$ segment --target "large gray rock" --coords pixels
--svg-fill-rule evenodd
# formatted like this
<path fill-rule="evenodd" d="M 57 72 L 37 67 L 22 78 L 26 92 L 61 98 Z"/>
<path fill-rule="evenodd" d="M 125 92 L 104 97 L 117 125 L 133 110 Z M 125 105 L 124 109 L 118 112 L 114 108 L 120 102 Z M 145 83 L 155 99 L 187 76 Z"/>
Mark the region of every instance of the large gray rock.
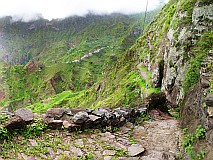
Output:
<path fill-rule="evenodd" d="M 91 113 L 97 116 L 103 117 L 102 118 L 101 126 L 103 127 L 109 125 L 110 125 L 111 121 L 112 120 L 113 120 L 115 115 L 114 114 L 113 115 L 111 111 L 103 108 L 98 108 L 96 109 Z"/>
<path fill-rule="evenodd" d="M 153 88 L 161 87 L 161 84 L 163 76 L 164 65 L 163 61 L 159 61 L 161 62 L 157 62 L 153 65 L 152 74 L 152 84 L 151 84 Z"/>
<path fill-rule="evenodd" d="M 4 127 L 8 129 L 8 130 L 21 129 L 22 129 L 26 127 L 26 123 L 25 122 L 22 118 L 18 116 L 15 116 L 13 117 L 4 123 Z"/>
<path fill-rule="evenodd" d="M 85 122 L 89 119 L 89 116 L 87 112 L 83 111 L 76 113 L 73 117 L 72 119 L 74 123 L 79 124 L 81 124 Z"/>
<path fill-rule="evenodd" d="M 116 112 L 125 118 L 129 120 L 132 118 L 134 118 L 136 115 L 135 109 L 127 108 L 118 108 L 113 111 Z"/>
<path fill-rule="evenodd" d="M 206 5 L 202 6 L 196 5 L 193 9 L 192 20 L 194 28 L 194 30 L 197 30 L 197 32 L 196 36 L 200 36 L 200 35 L 203 31 L 204 30 L 208 30 L 209 27 L 209 30 L 212 26 L 212 23 L 210 23 L 213 19 L 212 12 L 213 14 L 213 4 L 209 4 L 211 5 Z M 200 2 L 202 2 L 201 0 Z"/>
<path fill-rule="evenodd" d="M 128 149 L 128 154 L 132 157 L 136 156 L 144 152 L 146 150 L 140 145 L 136 144 L 132 144 Z"/>
<path fill-rule="evenodd" d="M 47 117 L 56 119 L 56 120 L 61 118 L 64 114 L 72 115 L 72 113 L 70 109 L 60 108 L 51 108 L 46 111 L 46 115 Z"/>
<path fill-rule="evenodd" d="M 92 112 L 93 114 L 101 117 L 105 117 L 110 118 L 111 116 L 110 110 L 109 112 L 107 109 L 102 108 L 98 108 L 96 109 Z"/>
<path fill-rule="evenodd" d="M 22 118 L 26 123 L 32 122 L 34 120 L 34 116 L 33 112 L 29 109 L 25 108 L 20 108 L 18 109 L 14 112 L 15 116 L 18 116 Z"/>
<path fill-rule="evenodd" d="M 210 106 L 208 107 L 213 107 L 213 94 L 211 93 L 210 95 L 209 93 L 205 99 L 206 105 Z"/>

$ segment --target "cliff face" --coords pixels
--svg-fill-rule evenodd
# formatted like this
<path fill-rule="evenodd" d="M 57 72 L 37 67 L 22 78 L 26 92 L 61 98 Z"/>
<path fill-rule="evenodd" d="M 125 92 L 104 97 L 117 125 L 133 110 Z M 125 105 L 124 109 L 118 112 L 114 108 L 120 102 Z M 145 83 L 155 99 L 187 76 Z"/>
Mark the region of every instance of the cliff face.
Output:
<path fill-rule="evenodd" d="M 211 50 L 203 61 L 201 65 L 200 76 L 199 81 L 195 86 L 191 87 L 185 96 L 183 102 L 182 101 L 181 114 L 181 121 L 180 123 L 182 128 L 188 128 L 189 133 L 194 133 L 197 127 L 197 126 L 201 124 L 203 128 L 205 128 L 206 132 L 205 136 L 205 140 L 197 142 L 194 144 L 196 152 L 199 152 L 200 150 L 204 150 L 206 154 L 205 155 L 205 159 L 208 160 L 212 158 L 213 156 L 212 148 L 213 146 L 213 119 L 212 114 L 213 104 L 212 106 L 213 100 L 212 91 L 213 69 L 212 70 L 213 62 L 213 51 Z"/>
<path fill-rule="evenodd" d="M 162 11 L 150 25 L 145 35 L 140 39 L 135 47 L 136 52 L 139 56 L 142 63 L 152 74 L 152 87 L 161 87 L 161 89 L 166 95 L 172 107 L 181 107 L 181 127 L 188 128 L 189 133 L 195 133 L 196 128 L 200 124 L 206 129 L 206 139 L 201 142 L 196 142 L 194 145 L 196 151 L 205 150 L 206 155 L 205 158 L 210 160 L 213 156 L 211 150 L 213 142 L 213 126 L 212 109 L 213 75 L 213 49 L 213 30 L 212 32 L 213 24 L 213 6 L 212 1 L 204 0 L 190 0 L 186 1 L 181 0 L 177 1 L 170 1 L 168 5 L 164 7 Z"/>
<path fill-rule="evenodd" d="M 164 7 L 160 14 L 156 18 L 156 20 L 151 23 L 148 32 L 139 41 L 138 45 L 142 45 L 145 49 L 148 54 L 140 60 L 145 64 L 152 73 L 152 86 L 156 87 L 160 85 L 162 90 L 166 93 L 168 100 L 175 106 L 179 104 L 184 97 L 184 93 L 186 93 L 188 89 L 198 81 L 198 77 L 190 77 L 195 81 L 187 81 L 187 71 L 193 63 L 192 61 L 199 55 L 202 60 L 211 48 L 212 41 L 210 40 L 203 45 L 204 41 L 210 37 L 212 38 L 213 16 L 213 4 L 209 1 L 199 1 L 193 0 L 185 1 L 179 0 L 181 1 L 170 1 L 168 5 Z M 199 72 L 200 67 L 198 66 L 197 71 L 195 67 L 195 72 Z M 139 51 L 138 53 L 140 56 L 141 54 Z"/>

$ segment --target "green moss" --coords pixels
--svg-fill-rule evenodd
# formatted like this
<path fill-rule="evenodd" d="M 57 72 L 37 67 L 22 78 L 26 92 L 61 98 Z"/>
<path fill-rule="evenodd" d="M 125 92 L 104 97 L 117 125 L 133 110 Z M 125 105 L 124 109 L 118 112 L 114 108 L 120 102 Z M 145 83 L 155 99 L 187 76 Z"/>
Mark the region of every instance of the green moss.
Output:
<path fill-rule="evenodd" d="M 200 54 L 200 55 L 195 58 L 194 57 L 191 61 L 190 59 L 189 65 L 187 69 L 187 70 L 183 84 L 183 88 L 185 93 L 187 92 L 189 88 L 198 82 L 200 76 L 199 71 L 200 73 L 201 63 L 204 58 L 205 58 L 205 54 Z"/>
<path fill-rule="evenodd" d="M 182 1 L 181 5 L 180 3 L 182 13 L 183 12 L 187 12 L 187 16 L 185 17 L 184 18 L 184 19 L 180 21 L 180 25 L 182 25 L 191 24 L 192 20 L 192 17 L 193 9 L 197 0 L 189 0 L 185 1 Z"/>
<path fill-rule="evenodd" d="M 197 44 L 194 48 L 189 54 L 194 57 L 189 61 L 189 62 L 183 84 L 183 88 L 185 93 L 189 90 L 188 89 L 198 82 L 200 75 L 200 73 L 201 63 L 206 56 L 208 52 L 211 48 L 213 43 L 213 32 L 211 31 L 207 31 L 209 32 L 204 33 L 199 40 Z"/>
<path fill-rule="evenodd" d="M 171 28 L 174 30 L 176 30 L 179 24 L 179 21 L 177 17 L 175 15 L 175 18 L 174 16 L 171 24 Z"/>
<path fill-rule="evenodd" d="M 210 93 L 213 93 L 213 80 L 211 80 L 210 83 Z"/>

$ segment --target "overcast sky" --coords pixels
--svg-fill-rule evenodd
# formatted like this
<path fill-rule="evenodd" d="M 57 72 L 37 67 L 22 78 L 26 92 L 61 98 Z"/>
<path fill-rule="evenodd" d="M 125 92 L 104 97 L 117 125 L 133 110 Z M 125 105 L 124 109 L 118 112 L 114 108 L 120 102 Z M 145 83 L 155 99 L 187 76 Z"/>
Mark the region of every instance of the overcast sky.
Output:
<path fill-rule="evenodd" d="M 105 14 L 114 12 L 118 12 L 127 14 L 136 13 L 140 12 L 145 11 L 146 5 L 147 0 L 0 0 L 0 17 L 6 16 L 23 17 L 25 21 L 32 19 L 32 16 L 33 18 L 35 14 L 41 13 L 43 17 L 50 20 L 54 18 L 64 18 L 73 15 L 80 15 L 80 16 L 84 15 L 89 12 L 87 11 L 92 11 L 96 13 L 103 13 Z M 169 1 L 167 0 L 148 0 L 148 9 L 151 10 L 155 8 L 160 4 L 160 1 Z"/>

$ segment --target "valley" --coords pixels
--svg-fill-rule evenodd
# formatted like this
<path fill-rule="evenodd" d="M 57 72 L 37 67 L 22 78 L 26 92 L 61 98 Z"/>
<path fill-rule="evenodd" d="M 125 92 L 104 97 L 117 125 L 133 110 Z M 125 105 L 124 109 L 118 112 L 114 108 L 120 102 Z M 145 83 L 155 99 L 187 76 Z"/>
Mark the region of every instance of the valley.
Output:
<path fill-rule="evenodd" d="M 93 159 L 101 159 L 108 160 L 112 159 L 147 160 L 182 160 L 211 160 L 213 156 L 213 120 L 212 116 L 213 98 L 213 15 L 213 5 L 211 0 L 171 0 L 161 8 L 145 13 L 126 15 L 118 13 L 99 15 L 90 13 L 82 17 L 74 16 L 63 19 L 54 19 L 50 21 L 42 18 L 30 22 L 15 21 L 9 16 L 0 19 L 0 145 L 0 159 Z"/>

